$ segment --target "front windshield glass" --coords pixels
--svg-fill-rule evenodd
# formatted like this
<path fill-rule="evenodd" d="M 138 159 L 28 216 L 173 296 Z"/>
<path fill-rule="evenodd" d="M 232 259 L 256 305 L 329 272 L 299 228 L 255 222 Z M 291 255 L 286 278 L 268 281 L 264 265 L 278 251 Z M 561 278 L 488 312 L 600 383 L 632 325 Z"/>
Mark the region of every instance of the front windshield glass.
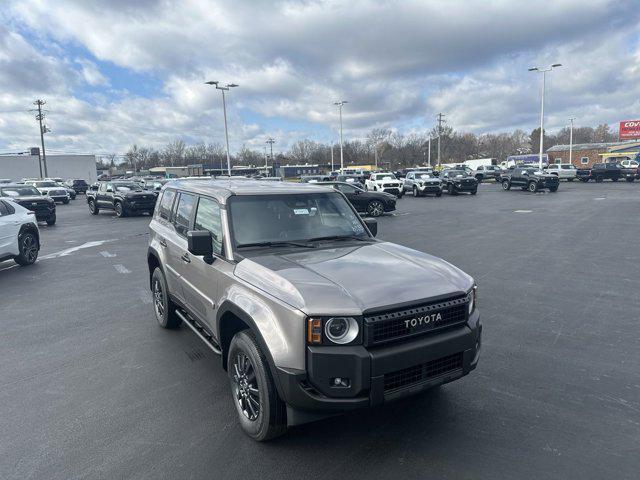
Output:
<path fill-rule="evenodd" d="M 130 191 L 140 191 L 142 190 L 139 184 L 131 183 L 129 184 L 114 184 L 116 191 L 121 191 L 125 192 Z"/>
<path fill-rule="evenodd" d="M 391 179 L 395 180 L 396 178 L 394 174 L 390 173 L 386 173 L 384 174 L 376 174 L 375 177 L 376 180 Z"/>
<path fill-rule="evenodd" d="M 3 196 L 15 197 L 20 196 L 40 196 L 40 192 L 34 187 L 30 186 L 23 186 L 15 187 L 5 187 L 0 190 Z"/>
<path fill-rule="evenodd" d="M 231 232 L 236 246 L 248 245 L 269 242 L 303 241 L 325 237 L 350 237 L 369 238 L 359 217 L 340 194 L 335 193 L 299 194 L 239 196 L 231 198 L 229 203 Z"/>
<path fill-rule="evenodd" d="M 448 176 L 450 177 L 465 176 L 466 176 L 466 172 L 462 170 L 452 170 L 448 172 Z"/>
<path fill-rule="evenodd" d="M 429 174 L 421 174 L 420 173 L 419 178 L 424 179 L 428 179 L 433 177 Z"/>
<path fill-rule="evenodd" d="M 45 188 L 54 187 L 58 187 L 58 186 L 55 182 L 49 181 L 45 181 L 41 182 L 36 182 L 35 186 L 39 188 Z"/>

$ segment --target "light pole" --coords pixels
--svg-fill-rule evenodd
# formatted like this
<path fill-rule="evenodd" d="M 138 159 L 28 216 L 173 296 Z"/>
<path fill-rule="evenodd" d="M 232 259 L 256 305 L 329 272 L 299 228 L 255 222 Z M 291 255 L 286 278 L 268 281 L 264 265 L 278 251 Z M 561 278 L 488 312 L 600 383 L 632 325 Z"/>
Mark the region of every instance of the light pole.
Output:
<path fill-rule="evenodd" d="M 231 178 L 230 154 L 229 149 L 229 144 L 227 123 L 226 108 L 225 91 L 229 91 L 231 87 L 232 88 L 237 87 L 240 85 L 231 83 L 224 86 L 220 86 L 218 81 L 209 81 L 204 84 L 210 85 L 214 85 L 216 89 L 221 90 L 222 94 L 223 105 L 224 123 L 225 130 L 226 148 L 228 174 Z"/>
<path fill-rule="evenodd" d="M 341 171 L 342 173 L 344 169 L 343 146 L 343 136 L 342 113 L 342 107 L 349 102 L 343 100 L 339 102 L 334 102 L 334 106 L 335 105 L 339 107 L 340 129 L 340 155 L 341 167 Z"/>
<path fill-rule="evenodd" d="M 332 141 L 331 148 L 331 170 L 333 173 L 334 169 L 334 146 Z"/>
<path fill-rule="evenodd" d="M 544 138 L 544 99 L 545 93 L 546 73 L 550 71 L 554 68 L 562 66 L 559 62 L 558 64 L 553 64 L 547 67 L 532 67 L 527 70 L 532 71 L 536 71 L 542 74 L 541 102 L 540 129 L 539 156 L 539 168 L 542 169 L 543 142 Z"/>
<path fill-rule="evenodd" d="M 431 166 L 431 136 L 429 136 L 428 141 L 428 164 L 430 168 Z"/>
<path fill-rule="evenodd" d="M 569 160 L 569 164 L 573 166 L 572 159 L 572 153 L 573 133 L 573 123 L 575 119 L 575 117 L 571 117 L 569 118 L 570 122 L 570 131 Z"/>
<path fill-rule="evenodd" d="M 275 142 L 275 140 L 271 137 L 269 137 L 266 141 L 265 143 L 270 145 L 270 156 L 273 166 L 273 145 Z M 268 168 L 268 164 L 266 162 L 265 167 Z"/>

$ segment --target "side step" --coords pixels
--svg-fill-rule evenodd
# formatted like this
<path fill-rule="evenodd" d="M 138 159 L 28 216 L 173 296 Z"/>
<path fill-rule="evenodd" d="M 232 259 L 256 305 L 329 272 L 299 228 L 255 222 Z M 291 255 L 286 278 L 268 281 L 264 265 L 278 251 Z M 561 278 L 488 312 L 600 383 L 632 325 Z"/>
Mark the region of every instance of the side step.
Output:
<path fill-rule="evenodd" d="M 175 313 L 182 321 L 186 325 L 217 355 L 221 355 L 221 350 L 209 333 L 203 328 L 194 321 L 189 315 L 184 313 L 180 310 L 176 308 Z"/>

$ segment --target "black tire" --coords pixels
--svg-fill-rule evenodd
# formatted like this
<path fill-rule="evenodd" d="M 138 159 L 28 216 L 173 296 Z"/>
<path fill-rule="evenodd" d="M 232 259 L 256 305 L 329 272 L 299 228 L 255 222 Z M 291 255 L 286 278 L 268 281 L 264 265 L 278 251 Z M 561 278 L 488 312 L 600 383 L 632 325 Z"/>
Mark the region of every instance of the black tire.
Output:
<path fill-rule="evenodd" d="M 587 183 L 589 180 L 589 178 L 580 178 L 580 182 L 581 181 L 585 183 Z"/>
<path fill-rule="evenodd" d="M 528 186 L 527 184 L 527 190 L 532 193 L 533 193 L 537 192 L 538 188 L 538 186 L 536 182 L 529 182 Z"/>
<path fill-rule="evenodd" d="M 610 179 L 614 182 L 617 182 L 619 179 L 619 177 L 614 177 Z"/>
<path fill-rule="evenodd" d="M 70 201 L 67 197 L 67 199 L 64 199 L 62 203 L 66 205 L 67 203 L 68 205 Z"/>
<path fill-rule="evenodd" d="M 404 192 L 403 190 L 399 190 L 401 191 L 397 194 L 397 198 L 400 199 L 404 196 Z"/>
<path fill-rule="evenodd" d="M 549 187 L 549 191 L 552 192 L 556 192 L 558 190 L 558 186 L 553 186 L 555 187 Z"/>
<path fill-rule="evenodd" d="M 371 200 L 367 206 L 366 211 L 369 216 L 376 217 L 381 216 L 384 212 L 384 206 L 381 201 L 377 200 Z"/>
<path fill-rule="evenodd" d="M 503 190 L 507 191 L 511 189 L 511 185 L 509 181 L 510 180 L 503 180 L 502 182 L 502 186 Z"/>
<path fill-rule="evenodd" d="M 19 255 L 13 258 L 18 265 L 25 266 L 33 264 L 36 260 L 38 255 L 38 241 L 36 236 L 33 232 L 28 231 L 21 233 L 18 237 L 19 251 Z"/>
<path fill-rule="evenodd" d="M 442 191 L 441 191 L 437 193 L 436 192 L 436 197 L 441 197 L 442 195 Z"/>
<path fill-rule="evenodd" d="M 152 299 L 155 317 L 159 325 L 163 328 L 169 329 L 176 328 L 183 322 L 175 313 L 176 308 L 169 298 L 168 287 L 163 271 L 157 266 L 152 275 L 151 281 Z"/>
<path fill-rule="evenodd" d="M 475 177 L 478 183 L 478 184 L 482 183 L 483 179 L 483 176 L 477 176 Z"/>
<path fill-rule="evenodd" d="M 243 330 L 235 334 L 230 344 L 227 364 L 233 402 L 238 413 L 239 421 L 244 432 L 256 441 L 265 441 L 283 435 L 287 429 L 285 404 L 279 397 L 266 359 L 259 347 L 254 334 L 249 330 Z"/>
<path fill-rule="evenodd" d="M 46 220 L 46 222 L 48 226 L 52 226 L 55 225 L 56 221 L 56 215 L 54 214 Z"/>
<path fill-rule="evenodd" d="M 456 195 L 455 187 L 451 184 L 449 184 L 447 190 L 449 195 Z"/>
<path fill-rule="evenodd" d="M 89 200 L 88 204 L 90 212 L 93 215 L 98 215 L 99 211 L 99 209 L 94 200 Z"/>
<path fill-rule="evenodd" d="M 599 176 L 595 177 L 596 184 L 597 183 L 602 183 L 604 180 L 604 178 L 600 176 Z"/>
<path fill-rule="evenodd" d="M 117 201 L 119 202 L 115 202 L 114 207 L 115 213 L 117 218 L 122 218 L 127 216 L 126 211 L 122 203 L 122 202 Z"/>
<path fill-rule="evenodd" d="M 477 189 L 471 190 L 471 195 L 476 195 L 477 193 Z"/>
<path fill-rule="evenodd" d="M 568 183 L 569 182 L 573 182 L 574 178 L 567 178 Z"/>
<path fill-rule="evenodd" d="M 414 185 L 413 188 L 413 196 L 417 198 L 417 197 L 421 196 L 419 191 L 417 187 L 417 186 Z"/>

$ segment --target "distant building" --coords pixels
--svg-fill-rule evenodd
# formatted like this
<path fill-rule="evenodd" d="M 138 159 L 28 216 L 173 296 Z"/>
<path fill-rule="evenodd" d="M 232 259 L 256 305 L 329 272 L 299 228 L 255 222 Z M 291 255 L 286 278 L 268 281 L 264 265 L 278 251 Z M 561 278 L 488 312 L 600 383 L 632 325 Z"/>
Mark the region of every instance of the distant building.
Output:
<path fill-rule="evenodd" d="M 626 142 L 595 143 L 575 144 L 572 147 L 572 164 L 578 168 L 591 168 L 594 163 L 601 163 L 604 158 L 611 156 L 607 154 L 615 153 L 626 154 L 633 158 L 640 150 L 640 142 Z M 551 163 L 556 163 L 569 164 L 569 145 L 557 145 L 547 149 L 547 154 Z"/>
<path fill-rule="evenodd" d="M 294 178 L 299 177 L 302 175 L 316 175 L 325 173 L 330 170 L 330 165 L 316 164 L 311 165 L 307 164 L 301 165 L 279 165 L 275 170 L 275 176 L 286 178 Z"/>
<path fill-rule="evenodd" d="M 46 176 L 53 178 L 71 179 L 72 178 L 83 179 L 90 183 L 97 181 L 96 159 L 95 155 L 46 155 L 47 171 L 45 176 L 44 165 L 42 167 L 42 177 Z M 40 178 L 39 156 L 35 155 L 5 155 L 0 157 L 0 178 L 8 178 L 14 180 L 20 180 L 23 178 Z"/>

